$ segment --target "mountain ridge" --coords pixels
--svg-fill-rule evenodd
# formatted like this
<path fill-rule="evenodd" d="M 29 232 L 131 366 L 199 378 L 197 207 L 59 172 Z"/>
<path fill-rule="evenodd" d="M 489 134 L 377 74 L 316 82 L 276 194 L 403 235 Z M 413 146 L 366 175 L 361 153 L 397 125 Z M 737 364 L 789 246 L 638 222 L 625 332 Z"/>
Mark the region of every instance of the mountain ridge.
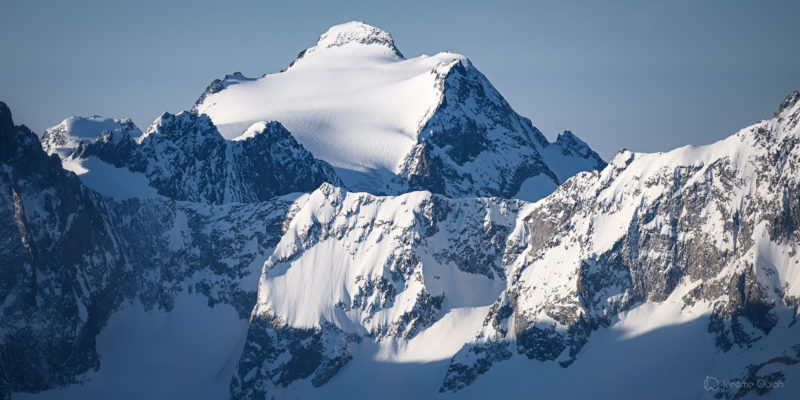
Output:
<path fill-rule="evenodd" d="M 66 168 L 78 174 L 85 183 L 106 195 L 123 198 L 164 196 L 169 198 L 218 204 L 237 202 L 258 202 L 289 193 L 313 190 L 325 181 L 341 184 L 340 179 L 327 163 L 314 159 L 279 122 L 262 122 L 254 124 L 247 137 L 237 141 L 225 140 L 207 116 L 190 112 L 176 114 L 164 113 L 142 133 L 128 121 L 122 129 L 95 131 L 96 137 L 86 136 L 75 140 L 63 123 L 48 131 L 42 138 L 46 151 L 59 154 Z M 121 193 L 113 187 L 127 185 L 131 175 L 139 178 L 147 189 L 131 193 Z M 55 138 L 74 145 L 54 148 Z M 82 121 L 86 119 L 71 117 L 69 121 Z"/>
<path fill-rule="evenodd" d="M 605 163 L 594 151 L 570 152 L 546 150 L 560 147 L 560 142 L 551 143 L 525 118 L 518 115 L 489 82 L 465 56 L 447 52 L 407 59 L 398 52 L 389 33 L 365 24 L 353 22 L 334 26 L 321 36 L 317 44 L 304 51 L 288 70 L 254 79 L 234 74 L 212 82 L 195 104 L 193 111 L 208 114 L 228 139 L 241 134 L 250 122 L 260 119 L 280 120 L 314 156 L 331 163 L 349 189 L 383 195 L 392 195 L 423 189 L 453 197 L 526 195 L 526 200 L 535 200 L 552 190 L 569 174 L 551 171 L 568 164 L 571 170 L 589 170 L 602 167 Z M 528 185 L 540 189 L 520 192 L 521 185 L 530 178 Z"/>

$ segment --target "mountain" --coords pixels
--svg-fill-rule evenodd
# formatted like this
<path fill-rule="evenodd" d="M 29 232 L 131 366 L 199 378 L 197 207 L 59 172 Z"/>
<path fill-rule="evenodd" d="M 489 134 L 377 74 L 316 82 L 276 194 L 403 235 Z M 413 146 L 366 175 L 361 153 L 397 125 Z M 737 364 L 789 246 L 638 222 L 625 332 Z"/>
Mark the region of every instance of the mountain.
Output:
<path fill-rule="evenodd" d="M 63 170 L 57 156 L 49 157 L 42 149 L 38 137 L 24 126 L 15 126 L 6 103 L 0 103 L 0 159 L 3 169 L 0 179 L 3 205 L 0 209 L 1 251 L 0 308 L 0 393 L 5 399 L 13 391 L 34 391 L 75 382 L 74 376 L 88 369 L 98 367 L 99 360 L 94 349 L 94 338 L 102 327 L 102 322 L 119 304 L 113 293 L 124 293 L 127 280 L 124 272 L 107 273 L 103 265 L 120 262 L 121 255 L 114 251 L 116 237 L 109 231 L 101 213 L 103 206 L 99 196 L 83 187 L 75 176 Z M 77 296 L 64 296 L 64 291 Z M 87 307 L 90 303 L 92 307 L 90 314 Z"/>
<path fill-rule="evenodd" d="M 135 138 L 141 135 L 141 132 L 130 119 L 111 119 L 96 115 L 86 117 L 71 117 L 66 119 L 59 124 L 46 130 L 41 139 L 42 146 L 48 154 L 57 154 L 61 157 L 66 157 L 74 148 L 83 143 L 91 143 L 100 136 L 104 131 L 115 132 L 118 137 L 130 136 Z"/>
<path fill-rule="evenodd" d="M 197 101 L 193 110 L 209 116 L 227 139 L 238 137 L 253 123 L 262 120 L 276 120 L 284 124 L 296 139 L 316 157 L 331 164 L 350 190 L 393 195 L 415 190 L 427 190 L 452 197 L 495 196 L 538 200 L 575 172 L 602 168 L 606 163 L 584 143 L 569 133 L 567 139 L 551 143 L 525 118 L 517 114 L 482 74 L 463 56 L 447 52 L 407 59 L 398 51 L 389 33 L 360 22 L 352 22 L 332 27 L 320 37 L 316 45 L 302 52 L 286 71 L 257 78 L 248 78 L 236 73 L 212 82 Z"/>
<path fill-rule="evenodd" d="M 86 185 L 106 196 L 124 199 L 133 197 L 146 198 L 160 197 L 213 204 L 266 201 L 274 197 L 294 192 L 314 191 L 322 182 L 340 183 L 340 179 L 327 163 L 314 159 L 291 135 L 280 123 L 262 121 L 253 124 L 243 136 L 231 141 L 224 139 L 207 116 L 189 112 L 183 112 L 176 115 L 164 113 L 143 134 L 128 120 L 119 121 L 92 117 L 71 117 L 55 127 L 48 129 L 42 138 L 43 147 L 50 154 L 56 153 L 61 156 L 65 168 L 76 173 Z"/>
<path fill-rule="evenodd" d="M 556 362 L 567 369 L 581 359 L 581 353 L 599 330 L 622 325 L 628 338 L 679 325 L 698 324 L 695 333 L 706 336 L 705 348 L 684 348 L 702 368 L 688 368 L 696 377 L 705 374 L 729 382 L 782 381 L 799 373 L 788 367 L 800 361 L 796 322 L 800 284 L 797 238 L 800 233 L 800 95 L 795 91 L 785 99 L 773 119 L 755 124 L 722 141 L 706 146 L 689 146 L 662 154 L 645 154 L 621 151 L 603 172 L 577 175 L 522 215 L 519 229 L 509 238 L 513 251 L 507 251 L 509 284 L 493 306 L 475 343 L 464 347 L 452 360 L 441 391 L 457 391 L 480 379 L 492 364 L 514 357 Z M 758 388 L 732 385 L 713 392 L 719 398 L 738 398 Z M 662 345 L 673 346 L 682 342 L 666 338 Z M 667 370 L 656 368 L 646 370 L 647 375 Z M 778 390 L 777 397 L 793 395 Z"/>
<path fill-rule="evenodd" d="M 607 166 L 578 137 L 567 131 L 551 144 L 511 108 L 465 58 L 449 54 L 405 60 L 387 33 L 357 22 L 334 27 L 284 72 L 252 81 L 238 74 L 211 85 L 193 111 L 163 115 L 142 133 L 130 121 L 73 117 L 38 137 L 25 126 L 16 126 L 5 103 L 0 111 L 0 398 L 404 398 L 715 398 L 797 398 L 800 379 L 800 256 L 797 251 L 800 217 L 800 92 L 789 94 L 773 116 L 716 143 L 651 154 L 621 150 Z M 392 143 L 377 124 L 409 110 L 385 98 L 421 105 L 422 91 L 390 97 L 410 81 L 437 84 L 432 107 L 412 130 L 396 129 L 409 141 L 385 154 L 374 151 L 362 133 L 351 132 L 352 169 L 335 163 L 335 143 L 350 133 L 344 130 L 303 130 L 321 120 L 368 129 L 383 143 Z M 271 100 L 261 86 L 275 87 L 290 109 L 292 92 L 277 89 L 291 83 L 308 108 L 279 115 L 287 121 L 260 114 Z M 254 116 L 227 123 L 211 109 L 234 98 L 249 98 L 250 106 L 225 110 Z M 332 153 L 320 154 L 303 137 L 312 133 Z M 341 88 L 360 88 L 376 96 L 342 95 Z M 353 110 L 373 110 L 350 120 Z"/>
<path fill-rule="evenodd" d="M 428 192 L 416 192 L 393 197 L 378 197 L 364 193 L 350 193 L 329 185 L 323 185 L 318 190 L 297 200 L 289 212 L 292 217 L 280 242 L 265 264 L 259 285 L 259 298 L 252 314 L 247 340 L 232 386 L 232 398 L 263 398 L 324 386 L 351 363 L 373 359 L 389 363 L 424 362 L 450 356 L 473 338 L 492 302 L 504 288 L 503 250 L 505 239 L 513 228 L 518 208 L 526 203 L 515 200 L 489 199 L 450 199 Z M 382 381 L 368 383 L 369 388 L 379 388 Z M 393 396 L 406 396 L 406 390 Z"/>
<path fill-rule="evenodd" d="M 287 231 L 265 264 L 245 348 L 231 387 L 234 399 L 290 395 L 313 398 L 347 394 L 358 399 L 379 396 L 391 398 L 450 396 L 483 398 L 489 394 L 519 395 L 520 384 L 533 378 L 548 396 L 665 398 L 711 396 L 734 399 L 756 391 L 755 381 L 767 383 L 757 393 L 770 392 L 779 398 L 796 396 L 796 390 L 779 390 L 800 375 L 797 319 L 800 284 L 797 238 L 800 233 L 800 96 L 795 92 L 787 98 L 774 118 L 752 126 L 716 144 L 681 148 L 668 153 L 648 154 L 621 151 L 603 171 L 577 174 L 544 200 L 533 204 L 509 200 L 469 199 L 453 200 L 423 192 L 391 197 L 377 197 L 324 186 L 294 203 Z M 589 380 L 584 375 L 627 376 L 634 380 L 622 388 L 597 378 L 597 386 L 564 387 L 571 381 Z M 689 362 L 679 382 L 698 382 L 661 390 L 676 374 L 672 369 L 676 362 Z M 709 376 L 721 382 L 740 382 L 704 390 L 702 379 Z M 636 364 L 611 366 L 605 357 L 620 357 Z M 427 377 L 410 389 L 405 383 L 422 376 Z M 547 387 L 547 381 L 564 382 L 564 386 Z"/>
<path fill-rule="evenodd" d="M 276 197 L 266 202 L 214 205 L 198 202 L 182 202 L 163 197 L 119 199 L 105 197 L 83 185 L 76 175 L 63 169 L 57 155 L 48 156 L 34 133 L 23 126 L 14 126 L 8 106 L 0 102 L 0 194 L 0 241 L 0 277 L 0 398 L 18 392 L 36 392 L 72 384 L 107 380 L 112 387 L 132 383 L 141 387 L 154 378 L 137 381 L 129 369 L 110 376 L 107 372 L 117 354 L 102 354 L 104 341 L 112 340 L 118 352 L 143 340 L 127 331 L 154 335 L 152 316 L 164 314 L 182 322 L 172 328 L 181 329 L 195 339 L 157 334 L 171 359 L 184 360 L 203 354 L 208 365 L 198 373 L 219 373 L 218 366 L 236 353 L 238 336 L 246 334 L 247 324 L 243 324 L 255 303 L 257 281 L 261 266 L 280 238 L 284 218 L 295 197 Z M 166 374 L 176 367 L 161 359 L 138 371 L 155 370 L 153 377 Z M 198 395 L 217 397 L 227 393 L 227 383 L 220 392 L 208 392 L 208 387 L 198 388 Z M 186 388 L 196 383 L 196 375 L 188 375 L 189 382 L 178 380 L 173 385 Z M 121 332 L 112 331 L 121 321 L 136 321 Z M 211 355 L 199 345 L 220 346 Z M 209 338 L 197 332 L 200 328 L 212 332 Z M 156 389 L 155 396 L 165 396 L 164 387 Z M 88 397 L 108 397 L 106 391 Z M 152 360 L 158 354 L 149 352 L 145 359 Z M 148 341 L 146 351 L 151 352 L 153 341 Z M 55 397 L 65 396 L 57 391 Z"/>

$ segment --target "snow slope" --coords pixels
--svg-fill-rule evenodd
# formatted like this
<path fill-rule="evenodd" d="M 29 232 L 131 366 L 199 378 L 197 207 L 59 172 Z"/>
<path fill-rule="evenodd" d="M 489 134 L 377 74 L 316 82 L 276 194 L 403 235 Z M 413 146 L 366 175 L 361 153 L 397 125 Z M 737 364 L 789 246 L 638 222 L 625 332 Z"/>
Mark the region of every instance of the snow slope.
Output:
<path fill-rule="evenodd" d="M 251 124 L 263 120 L 278 120 L 313 154 L 337 167 L 361 172 L 381 169 L 393 172 L 416 142 L 416 135 L 421 125 L 438 104 L 440 95 L 433 70 L 437 68 L 444 70 L 465 57 L 450 53 L 406 59 L 398 54 L 388 33 L 380 31 L 381 42 L 372 41 L 369 35 L 376 29 L 360 23 L 349 23 L 334 27 L 321 36 L 317 45 L 305 51 L 286 71 L 254 80 L 233 76 L 224 81 L 224 90 L 208 96 L 195 108 L 198 112 L 208 114 L 225 137 L 231 139 L 241 135 Z"/>
<path fill-rule="evenodd" d="M 489 305 L 505 286 L 501 263 L 503 241 L 514 223 L 518 201 L 497 199 L 450 199 L 427 192 L 415 192 L 393 197 L 378 197 L 364 193 L 353 193 L 324 184 L 317 190 L 298 199 L 289 212 L 285 234 L 265 265 L 260 281 L 258 303 L 252 314 L 248 340 L 234 380 L 233 396 L 247 398 L 273 392 L 279 386 L 294 385 L 297 379 L 309 377 L 317 387 L 331 379 L 358 351 L 365 358 L 391 363 L 414 363 L 446 360 L 478 333 Z M 290 360 L 308 353 L 309 363 L 300 365 Z"/>
<path fill-rule="evenodd" d="M 628 327 L 652 324 L 651 312 L 674 312 L 674 303 L 641 305 L 620 316 L 619 321 L 605 329 L 599 330 L 581 351 L 581 356 L 566 369 L 555 363 L 540 362 L 518 355 L 495 365 L 471 385 L 458 392 L 438 392 L 447 367 L 441 362 L 394 363 L 359 356 L 370 351 L 369 345 L 360 345 L 353 360 L 330 382 L 318 388 L 309 385 L 299 386 L 289 393 L 298 398 L 309 399 L 341 398 L 354 399 L 380 398 L 401 400 L 411 398 L 442 399 L 485 399 L 489 398 L 528 399 L 533 397 L 552 399 L 618 399 L 623 400 L 652 399 L 713 399 L 718 393 L 723 399 L 727 393 L 723 385 L 727 381 L 730 387 L 737 384 L 741 365 L 762 363 L 775 356 L 783 356 L 785 344 L 794 342 L 800 332 L 800 326 L 780 327 L 758 346 L 728 353 L 720 353 L 714 346 L 714 338 L 707 330 L 709 316 L 688 314 L 677 323 L 648 330 L 634 337 L 628 336 Z M 756 387 L 760 382 L 778 384 L 765 396 L 757 396 L 755 389 L 742 399 L 796 399 L 798 391 L 796 384 L 800 378 L 800 364 L 786 366 L 776 362 L 759 371 L 760 378 L 743 381 Z M 783 380 L 764 378 L 770 372 L 769 367 L 781 367 L 785 375 Z M 707 390 L 703 387 L 708 376 L 721 384 Z M 799 359 L 797 354 L 789 351 L 787 359 Z"/>
<path fill-rule="evenodd" d="M 210 308 L 206 298 L 199 294 L 183 294 L 178 297 L 174 308 L 170 310 L 145 310 L 139 302 L 127 303 L 112 315 L 103 330 L 97 337 L 97 348 L 102 364 L 99 371 L 86 373 L 82 378 L 85 383 L 33 394 L 16 394 L 13 399 L 84 399 L 88 400 L 119 399 L 167 399 L 186 398 L 212 400 L 226 398 L 229 392 L 229 383 L 246 337 L 247 319 L 241 319 L 231 306 L 223 304 Z"/>
<path fill-rule="evenodd" d="M 62 164 L 64 169 L 72 172 L 78 175 L 84 185 L 106 197 L 122 200 L 132 198 L 156 198 L 160 196 L 144 174 L 131 171 L 127 168 L 118 168 L 95 157 L 81 158 L 75 158 L 67 157 Z"/>
<path fill-rule="evenodd" d="M 397 50 L 389 33 L 360 22 L 351 22 L 332 27 L 320 37 L 316 45 L 302 52 L 287 70 L 255 79 L 237 73 L 213 82 L 196 103 L 194 111 L 209 115 L 225 138 L 236 138 L 255 122 L 266 120 L 280 121 L 315 157 L 332 164 L 349 189 L 377 194 L 400 194 L 411 190 L 426 189 L 453 197 L 484 196 L 514 197 L 525 178 L 542 175 L 550 180 L 542 190 L 524 193 L 548 193 L 576 170 L 590 170 L 605 164 L 587 145 L 580 155 L 559 143 L 550 143 L 525 119 L 516 114 L 482 74 L 462 55 L 446 52 L 407 59 Z M 571 166 L 554 173 L 548 168 L 542 154 L 548 146 L 553 163 Z"/>

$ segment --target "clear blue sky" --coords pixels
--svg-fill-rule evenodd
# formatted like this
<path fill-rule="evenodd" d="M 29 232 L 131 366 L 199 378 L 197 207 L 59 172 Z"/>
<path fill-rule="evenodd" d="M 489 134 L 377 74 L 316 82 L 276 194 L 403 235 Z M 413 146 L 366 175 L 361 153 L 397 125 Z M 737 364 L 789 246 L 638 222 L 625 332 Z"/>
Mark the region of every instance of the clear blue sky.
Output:
<path fill-rule="evenodd" d="M 687 144 L 708 144 L 773 113 L 783 96 L 800 87 L 800 7 L 799 1 L 754 1 L 572 2 L 476 1 L 314 2 L 292 1 L 76 1 L 0 0 L 0 99 L 10 104 L 17 123 L 25 123 L 39 133 L 70 115 L 98 114 L 110 117 L 130 117 L 143 129 L 163 111 L 177 112 L 189 108 L 211 80 L 238 70 L 251 77 L 276 72 L 287 66 L 299 51 L 312 45 L 329 26 L 352 20 L 361 20 L 391 32 L 399 49 L 408 57 L 448 50 L 464 54 L 485 74 L 520 114 L 528 117 L 552 140 L 558 132 L 570 129 L 608 159 L 622 146 L 637 151 L 663 151 Z"/>

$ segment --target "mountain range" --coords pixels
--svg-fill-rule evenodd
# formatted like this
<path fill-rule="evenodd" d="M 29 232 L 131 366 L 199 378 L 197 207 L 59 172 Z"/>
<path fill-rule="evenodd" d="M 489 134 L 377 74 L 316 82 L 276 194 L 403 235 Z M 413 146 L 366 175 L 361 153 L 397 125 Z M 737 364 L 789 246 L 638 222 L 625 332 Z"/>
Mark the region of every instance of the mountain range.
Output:
<path fill-rule="evenodd" d="M 143 132 L 129 120 L 73 116 L 39 136 L 13 121 L 9 108 L 0 102 L 0 392 L 1 398 L 484 398 L 489 396 L 567 398 L 795 398 L 800 392 L 800 332 L 796 322 L 800 306 L 800 93 L 792 92 L 773 115 L 716 143 L 650 154 L 621 150 L 608 164 L 570 131 L 551 142 L 527 119 L 517 114 L 467 58 L 451 53 L 405 59 L 389 33 L 357 21 L 331 27 L 282 72 L 252 79 L 236 73 L 212 82 L 189 111 L 161 116 Z"/>

